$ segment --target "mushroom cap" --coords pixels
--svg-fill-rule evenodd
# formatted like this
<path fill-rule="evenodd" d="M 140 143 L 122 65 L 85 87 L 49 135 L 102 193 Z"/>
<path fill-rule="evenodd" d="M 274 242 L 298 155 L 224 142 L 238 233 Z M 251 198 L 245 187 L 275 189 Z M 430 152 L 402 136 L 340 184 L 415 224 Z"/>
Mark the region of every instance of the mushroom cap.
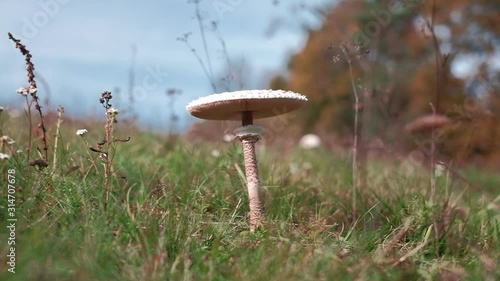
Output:
<path fill-rule="evenodd" d="M 197 99 L 189 103 L 186 108 L 188 112 L 194 116 L 202 119 L 217 120 L 242 120 L 242 112 L 251 111 L 254 119 L 266 118 L 279 115 L 293 111 L 303 106 L 308 101 L 305 96 L 290 91 L 276 90 L 240 90 L 242 91 L 227 92 L 211 95 Z"/>
<path fill-rule="evenodd" d="M 413 121 L 409 123 L 405 126 L 405 130 L 409 132 L 421 131 L 430 130 L 433 128 L 439 128 L 450 123 L 451 119 L 444 115 L 437 115 L 429 114 L 418 118 Z"/>

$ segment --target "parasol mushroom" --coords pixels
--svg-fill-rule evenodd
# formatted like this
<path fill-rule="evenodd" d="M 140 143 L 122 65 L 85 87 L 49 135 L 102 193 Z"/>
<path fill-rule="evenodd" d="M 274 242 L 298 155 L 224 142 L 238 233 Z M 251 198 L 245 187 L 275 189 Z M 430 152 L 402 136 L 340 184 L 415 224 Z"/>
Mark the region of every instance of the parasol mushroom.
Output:
<path fill-rule="evenodd" d="M 437 115 L 430 114 L 419 117 L 406 125 L 405 128 L 406 131 L 411 133 L 419 131 L 428 131 L 433 129 L 434 128 L 439 128 L 451 123 L 451 121 L 447 116 L 443 115 Z"/>
<path fill-rule="evenodd" d="M 279 115 L 293 111 L 303 106 L 308 99 L 304 96 L 293 92 L 280 90 L 244 90 L 240 91 L 228 92 L 219 94 L 215 94 L 200 98 L 189 103 L 186 108 L 189 113 L 198 118 L 212 120 L 242 120 L 242 126 L 237 128 L 234 133 L 242 143 L 244 156 L 245 170 L 249 200 L 249 227 L 252 232 L 263 224 L 263 215 L 262 204 L 260 196 L 260 184 L 255 149 L 255 144 L 262 136 L 264 131 L 262 127 L 252 123 L 254 119 L 266 118 Z"/>

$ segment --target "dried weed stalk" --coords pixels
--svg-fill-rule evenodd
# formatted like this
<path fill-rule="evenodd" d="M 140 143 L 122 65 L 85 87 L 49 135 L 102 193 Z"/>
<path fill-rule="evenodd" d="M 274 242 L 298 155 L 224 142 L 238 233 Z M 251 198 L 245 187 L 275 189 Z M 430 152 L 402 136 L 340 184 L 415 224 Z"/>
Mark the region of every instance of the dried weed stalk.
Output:
<path fill-rule="evenodd" d="M 64 112 L 64 107 L 60 106 L 59 106 L 57 110 L 57 115 L 56 132 L 54 138 L 53 160 L 53 167 L 54 171 L 55 171 L 57 164 L 57 156 L 58 140 L 60 136 L 60 129 L 62 122 L 62 115 Z"/>
<path fill-rule="evenodd" d="M 112 174 L 112 157 L 110 157 L 111 145 L 111 141 L 113 134 L 113 124 L 117 122 L 116 116 L 119 112 L 117 110 L 112 108 L 112 106 L 109 102 L 112 98 L 111 92 L 106 91 L 101 94 L 99 101 L 102 104 L 106 111 L 105 138 L 103 142 L 98 143 L 98 147 L 102 152 L 103 145 L 107 151 L 101 153 L 101 158 L 104 162 L 105 172 L 104 189 L 105 187 L 105 210 L 108 204 L 109 198 L 109 180 Z"/>
<path fill-rule="evenodd" d="M 434 103 L 429 104 L 431 105 L 434 119 L 440 108 L 440 98 L 443 87 L 443 76 L 449 56 L 448 54 L 442 54 L 438 40 L 435 31 L 436 5 L 435 0 L 433 0 L 431 10 L 431 19 L 429 20 L 425 15 L 423 4 L 420 6 L 422 15 L 425 22 L 425 26 L 428 30 L 433 43 L 434 53 L 435 58 L 436 76 L 435 99 Z M 430 179 L 430 202 L 432 205 L 436 204 L 436 179 L 435 170 L 436 162 L 435 164 L 436 144 L 436 129 L 434 125 L 432 128 L 431 150 L 430 161 L 431 172 Z M 441 234 L 437 226 L 437 222 L 434 222 L 434 231 L 435 241 L 437 242 Z M 436 247 L 435 256 L 439 256 L 438 248 Z"/>
<path fill-rule="evenodd" d="M 346 42 L 342 42 L 339 46 L 343 59 L 347 62 L 349 70 L 351 84 L 353 92 L 354 100 L 354 108 L 355 112 L 354 125 L 354 132 L 352 150 L 353 155 L 352 156 L 352 200 L 353 220 L 357 220 L 357 195 L 359 187 L 359 165 L 358 161 L 359 135 L 359 118 L 360 100 L 356 85 L 355 84 L 352 63 L 353 58 L 359 59 L 363 54 L 361 51 L 359 46 L 351 46 Z M 334 63 L 340 61 L 340 55 L 338 55 L 333 58 Z"/>
<path fill-rule="evenodd" d="M 113 167 L 114 149 L 113 142 L 128 142 L 130 139 L 130 137 L 124 138 L 115 138 L 114 133 L 114 124 L 118 122 L 117 117 L 119 111 L 115 108 L 113 108 L 110 102 L 112 98 L 112 92 L 106 91 L 101 94 L 99 101 L 106 111 L 106 115 L 105 134 L 104 140 L 96 144 L 97 148 L 91 147 L 90 150 L 94 152 L 100 153 L 100 159 L 104 162 L 105 174 L 104 183 L 105 199 L 104 207 L 106 211 L 108 205 L 110 192 L 110 181 L 113 174 Z"/>
<path fill-rule="evenodd" d="M 40 120 L 38 127 L 42 132 L 43 152 L 41 158 L 31 161 L 30 160 L 30 165 L 35 166 L 35 165 L 41 168 L 48 166 L 48 142 L 46 134 L 47 130 L 44 121 L 44 116 L 42 112 L 42 108 L 39 102 L 39 98 L 37 94 L 37 84 L 36 84 L 34 71 L 35 69 L 34 65 L 31 60 L 32 56 L 28 50 L 27 50 L 25 45 L 23 45 L 19 39 L 14 38 L 12 34 L 8 33 L 8 38 L 15 43 L 15 47 L 25 56 L 25 60 L 27 68 L 27 72 L 28 80 L 30 86 L 26 88 L 21 88 L 17 91 L 26 97 L 29 93 L 31 95 L 35 108 L 39 114 Z M 32 126 L 31 115 L 31 104 L 32 103 L 28 102 L 28 115 L 30 126 L 29 134 L 28 157 L 29 159 L 30 154 L 32 139 L 32 135 L 31 130 Z"/>

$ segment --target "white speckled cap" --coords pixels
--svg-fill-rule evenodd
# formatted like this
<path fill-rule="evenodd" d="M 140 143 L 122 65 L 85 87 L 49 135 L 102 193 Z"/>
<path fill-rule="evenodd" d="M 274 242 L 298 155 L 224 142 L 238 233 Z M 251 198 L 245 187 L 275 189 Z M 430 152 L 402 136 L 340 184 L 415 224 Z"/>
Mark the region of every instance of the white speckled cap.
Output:
<path fill-rule="evenodd" d="M 243 90 L 241 91 L 227 92 L 219 94 L 215 94 L 197 99 L 189 103 L 186 108 L 188 112 L 194 116 L 202 119 L 217 120 L 242 120 L 242 112 L 247 111 L 251 111 L 254 119 L 270 117 L 279 115 L 293 111 L 303 106 L 308 101 L 305 96 L 290 91 L 276 90 Z"/>

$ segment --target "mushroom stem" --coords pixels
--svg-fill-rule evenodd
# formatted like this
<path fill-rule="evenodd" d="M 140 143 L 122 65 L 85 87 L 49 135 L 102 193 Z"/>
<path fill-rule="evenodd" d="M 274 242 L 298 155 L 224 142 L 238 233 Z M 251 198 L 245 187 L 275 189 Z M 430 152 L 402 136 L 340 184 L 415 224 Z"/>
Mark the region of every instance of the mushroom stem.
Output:
<path fill-rule="evenodd" d="M 262 226 L 263 216 L 262 204 L 260 196 L 260 183 L 257 163 L 255 149 L 255 143 L 258 141 L 259 137 L 254 135 L 247 135 L 240 138 L 243 146 L 244 159 L 245 165 L 245 169 L 249 199 L 249 205 L 250 209 L 249 214 L 249 223 L 250 231 L 253 232 L 258 228 Z"/>
<path fill-rule="evenodd" d="M 253 115 L 252 111 L 243 111 L 242 114 L 242 126 L 253 125 Z"/>
<path fill-rule="evenodd" d="M 246 125 L 235 129 L 235 134 L 242 143 L 244 156 L 245 170 L 249 200 L 249 223 L 250 231 L 253 232 L 263 225 L 263 209 L 260 194 L 260 185 L 256 155 L 255 150 L 255 144 L 260 139 L 264 132 L 262 127 L 255 125 Z"/>

